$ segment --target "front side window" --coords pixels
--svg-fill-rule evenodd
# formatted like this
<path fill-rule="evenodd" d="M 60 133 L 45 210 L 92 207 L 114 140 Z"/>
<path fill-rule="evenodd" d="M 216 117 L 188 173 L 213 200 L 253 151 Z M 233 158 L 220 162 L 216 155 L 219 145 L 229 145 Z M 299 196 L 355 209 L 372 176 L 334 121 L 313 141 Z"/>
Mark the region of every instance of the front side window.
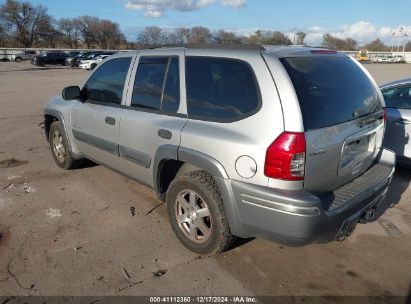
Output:
<path fill-rule="evenodd" d="M 387 107 L 391 108 L 404 109 L 411 109 L 411 85 L 407 86 L 398 87 L 383 91 L 383 95 L 385 100 L 386 106 Z"/>
<path fill-rule="evenodd" d="M 260 92 L 253 72 L 251 68 L 246 62 L 238 60 L 226 58 L 208 57 L 193 57 L 186 57 L 186 73 L 188 112 L 190 118 L 212 121 L 233 121 L 242 119 L 258 111 L 261 104 L 260 97 Z"/>
<path fill-rule="evenodd" d="M 91 76 L 84 87 L 87 93 L 87 99 L 93 101 L 101 102 L 111 104 L 121 104 L 122 97 L 125 81 L 132 57 L 121 57 L 123 58 L 118 58 L 108 61 L 99 67 Z"/>
<path fill-rule="evenodd" d="M 135 78 L 131 103 L 131 106 L 136 107 L 154 110 L 160 110 L 167 113 L 176 113 L 178 109 L 180 100 L 179 62 L 177 57 L 141 57 L 140 59 Z"/>

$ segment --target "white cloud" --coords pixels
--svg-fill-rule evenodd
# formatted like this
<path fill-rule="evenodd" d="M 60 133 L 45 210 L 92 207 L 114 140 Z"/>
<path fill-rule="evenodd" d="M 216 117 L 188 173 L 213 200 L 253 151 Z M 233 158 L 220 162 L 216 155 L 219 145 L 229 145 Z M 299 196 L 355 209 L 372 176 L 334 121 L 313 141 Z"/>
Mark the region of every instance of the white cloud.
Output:
<path fill-rule="evenodd" d="M 234 7 L 232 8 L 238 9 L 244 7 L 246 4 L 246 0 L 223 0 L 222 3 L 222 5 L 227 6 Z"/>
<path fill-rule="evenodd" d="M 306 29 L 310 32 L 323 32 L 327 31 L 327 29 L 323 27 L 315 25 L 316 26 L 313 26 Z"/>
<path fill-rule="evenodd" d="M 149 17 L 160 17 L 167 11 L 171 10 L 183 12 L 196 10 L 204 8 L 212 4 L 218 0 L 129 0 L 125 5 L 126 9 L 133 10 L 141 10 L 144 12 L 144 16 Z M 219 0 L 222 5 L 231 7 L 237 9 L 244 7 L 246 4 L 246 0 Z"/>
<path fill-rule="evenodd" d="M 331 32 L 332 35 L 342 39 L 351 38 L 358 40 L 363 40 L 375 35 L 377 31 L 377 28 L 372 23 L 364 21 L 360 21 L 350 25 L 346 25 L 342 26 L 342 30 L 332 33 Z"/>
<path fill-rule="evenodd" d="M 313 26 L 308 28 L 304 30 L 307 34 L 306 43 L 312 45 L 320 45 L 324 34 L 329 34 L 341 39 L 352 38 L 358 41 L 360 45 L 365 44 L 373 40 L 378 38 L 385 42 L 386 44 L 390 44 L 392 41 L 392 35 L 395 31 L 397 33 L 397 37 L 402 35 L 406 32 L 408 32 L 408 36 L 411 36 L 411 25 L 407 26 L 403 26 L 403 31 L 400 33 L 401 26 L 394 27 L 384 26 L 377 26 L 367 21 L 359 21 L 352 24 L 342 26 L 336 29 L 328 29 L 318 26 Z"/>

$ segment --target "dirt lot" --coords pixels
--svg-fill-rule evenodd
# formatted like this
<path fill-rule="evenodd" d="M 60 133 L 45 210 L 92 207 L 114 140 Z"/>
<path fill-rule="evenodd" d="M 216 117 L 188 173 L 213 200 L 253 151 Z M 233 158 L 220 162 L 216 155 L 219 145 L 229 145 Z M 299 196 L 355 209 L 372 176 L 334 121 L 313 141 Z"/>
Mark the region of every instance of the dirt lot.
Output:
<path fill-rule="evenodd" d="M 385 203 L 384 213 L 375 223 L 360 225 L 352 237 L 341 243 L 336 242 L 325 245 L 313 245 L 301 248 L 289 248 L 259 239 L 247 241 L 228 252 L 211 257 L 199 257 L 185 249 L 174 236 L 169 226 L 164 205 L 152 210 L 158 203 L 152 191 L 101 166 L 92 166 L 72 171 L 63 171 L 54 164 L 42 127 L 42 109 L 48 97 L 59 94 L 63 86 L 79 84 L 87 75 L 85 71 L 67 68 L 36 68 L 27 63 L 4 63 L 0 62 L 0 165 L 0 295 L 205 295 L 395 295 L 406 296 L 411 294 L 411 192 L 410 186 L 411 170 L 398 169 Z M 411 75 L 411 65 L 370 65 L 366 66 L 379 83 Z M 135 217 L 130 212 L 130 207 L 135 207 Z"/>

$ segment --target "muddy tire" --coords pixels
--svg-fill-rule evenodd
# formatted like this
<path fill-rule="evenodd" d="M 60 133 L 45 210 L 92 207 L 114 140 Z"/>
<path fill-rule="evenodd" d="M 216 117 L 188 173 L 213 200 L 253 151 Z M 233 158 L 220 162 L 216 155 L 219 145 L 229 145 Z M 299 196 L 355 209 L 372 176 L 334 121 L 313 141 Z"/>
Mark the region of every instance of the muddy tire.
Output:
<path fill-rule="evenodd" d="M 224 251 L 231 247 L 235 240 L 235 236 L 231 234 L 225 213 L 224 206 L 220 193 L 216 184 L 211 175 L 204 171 L 192 171 L 182 175 L 177 175 L 170 185 L 167 192 L 167 209 L 170 223 L 174 232 L 182 244 L 192 251 L 202 254 L 212 254 Z"/>
<path fill-rule="evenodd" d="M 80 162 L 79 160 L 75 160 L 72 156 L 70 147 L 67 140 L 65 132 L 61 125 L 60 121 L 56 121 L 51 124 L 49 134 L 49 142 L 51 151 L 54 159 L 57 165 L 63 169 L 67 170 L 72 169 L 78 166 Z"/>

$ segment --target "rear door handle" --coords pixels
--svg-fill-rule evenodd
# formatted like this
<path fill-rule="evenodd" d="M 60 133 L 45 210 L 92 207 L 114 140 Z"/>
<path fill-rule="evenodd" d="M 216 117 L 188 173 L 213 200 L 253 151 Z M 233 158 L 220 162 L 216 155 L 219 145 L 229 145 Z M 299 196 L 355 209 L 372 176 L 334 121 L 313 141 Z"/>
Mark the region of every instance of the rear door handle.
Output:
<path fill-rule="evenodd" d="M 158 132 L 158 136 L 165 139 L 169 139 L 168 140 L 172 138 L 172 132 L 168 130 L 164 129 L 159 129 Z"/>
<path fill-rule="evenodd" d="M 111 117 L 107 116 L 109 117 L 105 117 L 105 122 L 110 125 L 115 125 L 116 120 L 114 119 L 116 118 Z"/>

